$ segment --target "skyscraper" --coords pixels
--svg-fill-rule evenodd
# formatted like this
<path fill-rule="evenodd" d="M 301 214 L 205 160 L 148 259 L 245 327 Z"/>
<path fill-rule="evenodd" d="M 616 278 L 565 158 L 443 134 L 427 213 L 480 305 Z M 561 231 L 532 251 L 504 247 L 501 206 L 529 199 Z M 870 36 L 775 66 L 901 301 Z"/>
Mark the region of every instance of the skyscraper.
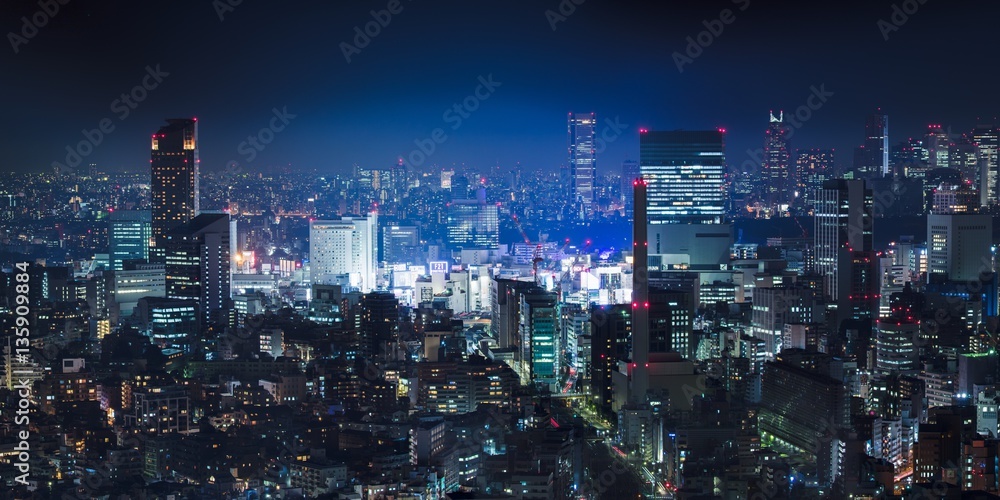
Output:
<path fill-rule="evenodd" d="M 217 314 L 231 309 L 230 227 L 228 214 L 201 214 L 183 225 L 175 227 L 163 235 L 163 249 L 166 268 L 166 278 L 167 298 L 196 300 L 200 306 L 203 322 L 207 323 L 223 321 Z"/>
<path fill-rule="evenodd" d="M 865 125 L 864 162 L 861 173 L 864 177 L 883 177 L 889 173 L 888 121 L 888 116 L 879 109 L 875 113 L 867 117 Z"/>
<path fill-rule="evenodd" d="M 927 149 L 930 169 L 945 168 L 949 167 L 949 161 L 950 139 L 940 124 L 933 124 L 928 126 L 928 130 L 923 142 L 924 147 Z"/>
<path fill-rule="evenodd" d="M 109 242 L 109 258 L 111 270 L 118 271 L 123 269 L 123 263 L 128 260 L 140 260 L 145 261 L 149 259 L 149 246 L 151 234 L 151 213 L 147 210 L 142 211 L 134 210 L 118 210 L 110 213 Z"/>
<path fill-rule="evenodd" d="M 982 275 L 993 271 L 991 249 L 993 234 L 992 216 L 986 214 L 928 214 L 927 219 L 928 249 L 928 283 L 940 279 L 968 282 L 980 280 Z"/>
<path fill-rule="evenodd" d="M 310 222 L 310 276 L 313 284 L 334 284 L 347 285 L 358 289 L 365 293 L 372 291 L 376 285 L 377 255 L 377 215 L 373 212 L 366 217 L 343 217 L 337 220 L 315 220 Z"/>
<path fill-rule="evenodd" d="M 171 119 L 152 136 L 151 147 L 151 182 L 153 247 L 151 251 L 151 261 L 163 262 L 162 239 L 168 231 L 192 220 L 199 213 L 199 163 L 197 118 L 190 119 Z"/>
<path fill-rule="evenodd" d="M 625 216 L 630 219 L 634 214 L 634 207 L 633 184 L 634 180 L 641 176 L 639 162 L 634 160 L 626 160 L 622 162 L 621 179 L 621 191 L 625 212 Z"/>
<path fill-rule="evenodd" d="M 648 216 L 650 224 L 689 223 L 720 223 L 724 215 L 726 198 L 725 181 L 724 132 L 720 130 L 708 131 L 650 131 L 643 129 L 640 133 L 640 168 L 642 176 L 648 187 Z M 636 212 L 638 212 L 638 200 L 636 200 Z"/>
<path fill-rule="evenodd" d="M 1000 179 L 998 175 L 1000 160 L 998 160 L 998 144 L 1000 144 L 1000 133 L 995 125 L 980 125 L 972 132 L 972 140 L 977 146 L 980 165 L 980 183 L 979 187 L 981 198 L 981 205 L 985 207 L 998 203 L 998 183 Z"/>
<path fill-rule="evenodd" d="M 447 209 L 447 242 L 454 249 L 458 248 L 471 249 L 487 249 L 494 250 L 499 247 L 499 230 L 498 213 L 496 204 L 487 203 L 485 199 L 485 192 L 481 189 L 482 194 L 479 199 L 471 200 L 455 200 L 449 203 Z"/>
<path fill-rule="evenodd" d="M 569 113 L 568 120 L 569 159 L 571 182 L 571 203 L 580 204 L 589 212 L 594 202 L 595 197 L 596 173 L 596 161 L 595 140 L 596 118 L 595 113 L 585 113 L 581 114 Z"/>
<path fill-rule="evenodd" d="M 822 188 L 817 191 L 815 210 L 814 229 L 816 272 L 824 277 L 825 295 L 835 299 L 839 297 L 839 269 L 846 251 L 872 251 L 872 236 L 873 197 L 871 189 L 866 187 L 865 181 L 836 179 L 824 182 Z"/>
<path fill-rule="evenodd" d="M 768 208 L 773 209 L 782 205 L 790 204 L 793 200 L 797 180 L 792 171 L 790 157 L 790 144 L 789 137 L 790 129 L 783 123 L 783 112 L 779 112 L 778 118 L 771 112 L 769 124 L 765 133 L 764 154 L 760 183 L 762 198 Z"/>
<path fill-rule="evenodd" d="M 825 181 L 834 177 L 834 149 L 801 149 L 796 151 L 796 170 L 801 177 L 800 195 L 807 209 L 814 206 L 817 192 Z"/>

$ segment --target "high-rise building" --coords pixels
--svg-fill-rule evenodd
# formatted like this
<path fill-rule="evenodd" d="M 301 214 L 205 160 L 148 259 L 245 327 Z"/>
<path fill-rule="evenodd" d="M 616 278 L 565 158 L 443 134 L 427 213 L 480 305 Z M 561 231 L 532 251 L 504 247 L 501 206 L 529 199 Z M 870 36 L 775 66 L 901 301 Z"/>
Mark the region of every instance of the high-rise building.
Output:
<path fill-rule="evenodd" d="M 725 179 L 724 134 L 723 130 L 705 131 L 650 131 L 643 129 L 640 133 L 640 168 L 642 176 L 648 186 L 648 198 L 647 209 L 650 224 L 685 223 L 718 223 L 722 221 L 725 211 L 726 200 Z"/>
<path fill-rule="evenodd" d="M 641 176 L 639 162 L 635 160 L 626 160 L 622 162 L 621 179 L 621 191 L 625 212 L 625 216 L 630 219 L 634 214 L 634 203 L 633 188 L 632 184 L 634 180 Z"/>
<path fill-rule="evenodd" d="M 595 113 L 568 113 L 568 137 L 569 145 L 568 150 L 571 182 L 571 203 L 580 204 L 589 211 L 595 200 L 596 172 L 596 152 L 595 145 L 596 117 Z"/>
<path fill-rule="evenodd" d="M 979 187 L 982 207 L 998 204 L 998 182 L 1000 182 L 1000 165 L 1000 158 L 998 158 L 1000 143 L 1000 131 L 993 125 L 979 125 L 972 133 L 972 140 L 977 146 L 980 165 Z"/>
<path fill-rule="evenodd" d="M 337 220 L 315 220 L 310 222 L 310 275 L 313 284 L 336 284 L 354 287 L 364 293 L 372 291 L 376 286 L 377 256 L 377 214 L 373 212 L 366 217 L 343 217 Z"/>
<path fill-rule="evenodd" d="M 621 304 L 609 306 L 594 306 L 591 311 L 592 348 L 591 353 L 591 392 L 595 399 L 595 404 L 606 414 L 610 415 L 613 408 L 613 374 L 618 368 L 619 361 L 627 361 L 629 357 L 632 319 L 631 304 Z"/>
<path fill-rule="evenodd" d="M 149 257 L 149 246 L 151 235 L 151 212 L 147 210 L 116 210 L 110 214 L 109 241 L 109 259 L 112 271 L 122 271 L 124 262 L 130 260 L 148 261 Z"/>
<path fill-rule="evenodd" d="M 882 177 L 889 174 L 889 155 L 890 151 L 888 141 L 888 116 L 879 110 L 867 117 L 865 125 L 865 139 L 863 151 L 863 165 L 860 173 L 866 177 Z"/>
<path fill-rule="evenodd" d="M 889 317 L 879 319 L 877 323 L 876 350 L 876 370 L 883 373 L 897 373 L 917 370 L 919 366 L 918 338 L 920 327 L 919 321 L 911 317 Z"/>
<path fill-rule="evenodd" d="M 202 321 L 206 323 L 225 321 L 220 315 L 231 309 L 230 227 L 228 214 L 201 214 L 185 224 L 174 228 L 163 236 L 166 279 L 166 298 L 196 300 L 201 308 Z"/>
<path fill-rule="evenodd" d="M 485 199 L 485 192 L 481 189 L 481 197 L 474 200 L 455 200 L 449 203 L 447 209 L 448 218 L 447 227 L 447 242 L 452 248 L 496 250 L 499 246 L 499 232 L 498 209 L 495 204 L 487 203 Z"/>
<path fill-rule="evenodd" d="M 790 129 L 783 121 L 783 112 L 779 112 L 778 118 L 774 116 L 772 111 L 768 126 L 765 133 L 764 150 L 764 159 L 762 165 L 760 183 L 762 199 L 770 209 L 790 204 L 798 181 L 798 176 L 794 175 L 790 155 Z"/>
<path fill-rule="evenodd" d="M 391 292 L 375 291 L 363 296 L 360 303 L 362 316 L 360 333 L 361 339 L 361 354 L 367 359 L 374 357 L 385 359 L 392 351 L 391 344 L 398 341 L 399 315 L 399 301 Z"/>
<path fill-rule="evenodd" d="M 190 119 L 171 119 L 152 136 L 151 147 L 151 171 L 152 223 L 153 247 L 150 252 L 153 262 L 163 262 L 162 240 L 167 232 L 190 221 L 199 214 L 199 176 L 198 123 L 196 118 Z"/>
<path fill-rule="evenodd" d="M 796 153 L 796 170 L 801 177 L 801 184 L 798 188 L 804 204 L 807 209 L 813 207 L 815 203 L 816 191 L 821 188 L 823 183 L 827 180 L 834 178 L 835 173 L 834 166 L 834 149 L 798 149 Z"/>
<path fill-rule="evenodd" d="M 559 307 L 556 294 L 534 286 L 521 293 L 519 309 L 520 317 L 519 323 L 520 353 L 519 374 L 523 384 L 531 384 L 557 393 L 563 364 L 561 355 L 560 336 L 558 329 L 559 321 Z"/>
<path fill-rule="evenodd" d="M 922 167 L 928 163 L 928 156 L 922 141 L 916 139 L 910 138 L 905 141 L 899 143 L 892 148 L 891 162 L 898 175 L 906 177 L 916 177 L 909 171 L 916 169 L 923 171 Z"/>
<path fill-rule="evenodd" d="M 403 263 L 408 263 L 415 264 L 420 261 L 420 252 L 421 248 L 420 237 L 420 230 L 419 226 L 402 226 L 394 225 L 383 227 L 381 254 L 381 260 L 390 264 Z"/>
<path fill-rule="evenodd" d="M 983 274 L 992 272 L 992 217 L 987 214 L 928 214 L 927 219 L 928 249 L 929 258 L 928 267 L 928 282 L 944 279 L 954 281 L 978 281 Z"/>
<path fill-rule="evenodd" d="M 949 168 L 950 139 L 947 133 L 943 130 L 941 125 L 937 124 L 930 124 L 923 142 L 928 154 L 929 169 L 942 168 Z"/>
<path fill-rule="evenodd" d="M 873 198 L 872 192 L 863 180 L 853 180 L 835 179 L 824 182 L 822 188 L 817 191 L 815 210 L 814 230 L 816 273 L 824 276 L 825 295 L 835 299 L 839 297 L 839 277 L 838 270 L 842 254 L 846 251 L 872 251 L 872 232 Z"/>

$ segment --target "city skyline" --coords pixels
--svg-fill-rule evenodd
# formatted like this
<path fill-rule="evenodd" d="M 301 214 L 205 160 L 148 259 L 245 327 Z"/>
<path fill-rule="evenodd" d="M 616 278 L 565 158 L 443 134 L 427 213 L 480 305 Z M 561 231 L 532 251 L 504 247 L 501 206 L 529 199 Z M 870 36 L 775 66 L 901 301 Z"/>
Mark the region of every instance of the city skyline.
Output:
<path fill-rule="evenodd" d="M 441 2 L 390 0 L 312 6 L 223 0 L 91 5 L 63 0 L 28 0 L 0 13 L 13 56 L 3 137 L 9 172 L 0 176 L 0 492 L 0 498 L 152 498 L 416 500 L 663 500 L 1000 498 L 1000 125 L 971 117 L 1000 109 L 995 70 L 978 49 L 994 46 L 995 4 L 976 10 L 920 0 L 839 8 L 734 0 L 700 3 L 580 0 Z M 923 77 L 943 60 L 949 69 L 977 69 L 969 82 Z"/>

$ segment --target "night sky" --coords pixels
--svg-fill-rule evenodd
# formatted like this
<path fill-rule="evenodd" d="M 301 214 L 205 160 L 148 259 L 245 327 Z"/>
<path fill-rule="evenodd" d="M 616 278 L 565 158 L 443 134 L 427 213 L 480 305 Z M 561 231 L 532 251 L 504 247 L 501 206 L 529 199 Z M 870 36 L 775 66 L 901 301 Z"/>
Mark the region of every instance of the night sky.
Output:
<path fill-rule="evenodd" d="M 402 8 L 348 64 L 342 49 L 389 1 L 313 2 L 244 0 L 219 15 L 212 1 L 110 2 L 71 0 L 14 53 L 10 34 L 0 52 L 5 119 L 2 123 L 4 170 L 50 171 L 53 161 L 65 162 L 65 146 L 84 140 L 81 130 L 97 128 L 104 118 L 115 127 L 83 161 L 110 170 L 148 167 L 150 135 L 169 117 L 199 117 L 202 169 L 219 170 L 232 159 L 251 169 L 280 165 L 347 173 L 352 165 L 390 165 L 442 128 L 447 137 L 421 165 L 522 166 L 552 170 L 566 162 L 566 113 L 596 111 L 608 138 L 616 134 L 604 120 L 617 118 L 623 129 L 597 158 L 601 172 L 617 171 L 623 159 L 638 157 L 638 128 L 669 129 L 728 128 L 728 164 L 736 167 L 747 158 L 746 149 L 761 147 L 769 109 L 793 110 L 806 103 L 813 85 L 834 93 L 793 135 L 792 147 L 836 147 L 841 165 L 851 165 L 853 147 L 862 142 L 864 117 L 879 105 L 890 117 L 890 142 L 921 134 L 929 122 L 964 131 L 1000 113 L 997 58 L 998 3 L 895 1 L 896 6 L 918 9 L 884 40 L 878 21 L 892 22 L 894 1 L 875 1 L 847 8 L 834 3 L 721 0 L 694 2 L 562 1 L 576 8 L 563 21 L 545 13 L 561 9 L 559 1 L 399 1 Z M 679 73 L 672 54 L 706 29 L 702 22 L 716 19 L 729 8 L 732 22 Z M 112 103 L 142 81 L 150 65 L 170 74 L 122 119 Z M 241 142 L 270 124 L 274 108 L 296 115 L 250 163 Z M 4 32 L 21 33 L 22 20 L 41 11 L 37 1 L 5 1 L 0 26 Z M 472 94 L 488 75 L 501 84 L 454 128 L 458 114 L 443 113 Z"/>

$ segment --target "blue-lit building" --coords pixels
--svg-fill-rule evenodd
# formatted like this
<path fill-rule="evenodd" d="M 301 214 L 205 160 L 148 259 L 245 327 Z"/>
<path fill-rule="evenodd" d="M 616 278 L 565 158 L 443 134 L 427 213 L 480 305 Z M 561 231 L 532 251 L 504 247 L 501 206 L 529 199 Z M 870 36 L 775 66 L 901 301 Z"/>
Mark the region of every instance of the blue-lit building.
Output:
<path fill-rule="evenodd" d="M 149 243 L 152 233 L 151 223 L 152 219 L 151 212 L 147 210 L 140 211 L 136 210 L 119 210 L 110 213 L 109 242 L 109 258 L 111 270 L 119 271 L 124 269 L 124 261 L 135 260 L 147 261 L 149 257 Z"/>
<path fill-rule="evenodd" d="M 568 117 L 568 137 L 569 145 L 568 149 L 571 181 L 571 202 L 581 205 L 586 209 L 590 209 L 595 200 L 596 172 L 596 155 L 595 140 L 596 118 L 595 113 L 570 113 Z"/>

